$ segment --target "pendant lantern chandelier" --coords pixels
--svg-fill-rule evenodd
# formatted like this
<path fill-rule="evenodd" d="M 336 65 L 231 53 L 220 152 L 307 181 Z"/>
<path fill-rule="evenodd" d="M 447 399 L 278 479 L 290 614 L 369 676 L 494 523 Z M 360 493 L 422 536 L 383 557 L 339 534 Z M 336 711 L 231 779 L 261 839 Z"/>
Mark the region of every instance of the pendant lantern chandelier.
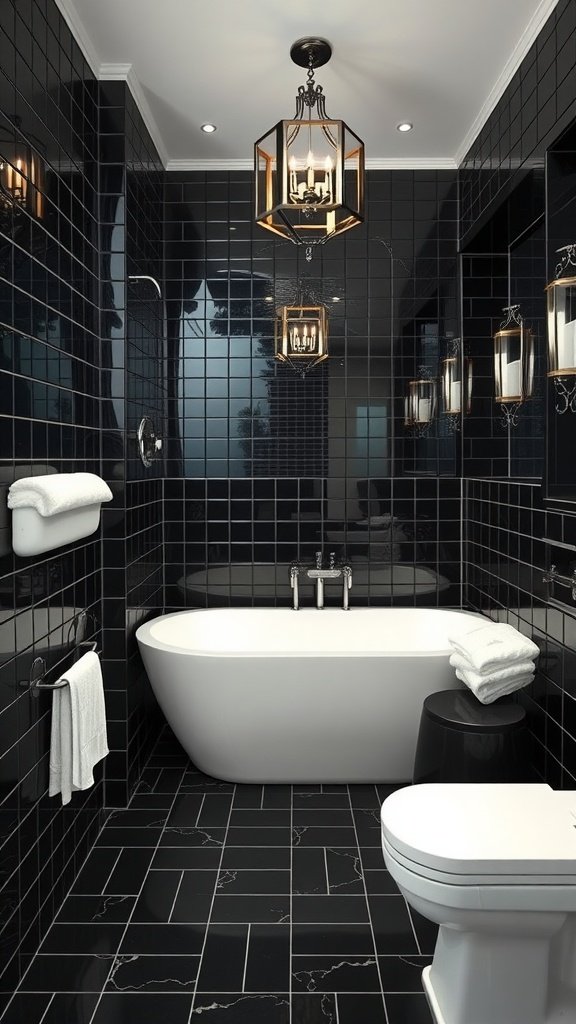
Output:
<path fill-rule="evenodd" d="M 294 119 L 280 121 L 255 143 L 255 203 L 257 224 L 281 237 L 306 247 L 306 259 L 311 260 L 313 247 L 361 223 L 364 218 L 364 145 L 343 121 L 330 119 L 327 114 L 322 86 L 314 84 L 314 70 L 328 62 L 333 50 L 325 39 L 305 38 L 294 43 L 291 49 L 291 59 L 297 64 L 308 69 L 306 86 L 299 86 Z"/>

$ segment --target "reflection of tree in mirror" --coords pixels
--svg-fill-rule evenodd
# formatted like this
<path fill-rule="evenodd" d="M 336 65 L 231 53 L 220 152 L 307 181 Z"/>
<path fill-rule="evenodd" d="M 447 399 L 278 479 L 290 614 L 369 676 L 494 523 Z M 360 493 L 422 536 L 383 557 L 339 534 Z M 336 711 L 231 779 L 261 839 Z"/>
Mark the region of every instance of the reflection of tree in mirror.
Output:
<path fill-rule="evenodd" d="M 259 405 L 254 406 L 247 406 L 240 410 L 238 422 L 238 436 L 244 439 L 239 442 L 239 446 L 245 457 L 245 470 L 246 476 L 264 476 L 269 472 L 269 444 L 270 440 L 269 421 L 265 419 Z"/>

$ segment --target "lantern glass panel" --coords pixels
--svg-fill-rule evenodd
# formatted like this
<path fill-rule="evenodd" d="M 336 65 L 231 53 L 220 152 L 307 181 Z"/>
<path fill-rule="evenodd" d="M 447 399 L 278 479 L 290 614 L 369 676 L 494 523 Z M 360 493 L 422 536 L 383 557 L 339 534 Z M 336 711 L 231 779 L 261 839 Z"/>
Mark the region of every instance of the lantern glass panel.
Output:
<path fill-rule="evenodd" d="M 576 374 L 576 278 L 565 278 L 554 282 L 547 289 L 548 297 L 548 375 L 553 376 L 572 375 Z"/>
<path fill-rule="evenodd" d="M 460 361 L 456 355 L 443 360 L 442 385 L 442 397 L 443 413 L 453 415 L 461 412 L 462 401 L 462 387 Z"/>
<path fill-rule="evenodd" d="M 520 402 L 524 399 L 523 386 L 522 361 L 523 350 L 522 335 L 522 328 L 499 331 L 494 337 L 495 400 L 500 403 L 513 401 Z"/>

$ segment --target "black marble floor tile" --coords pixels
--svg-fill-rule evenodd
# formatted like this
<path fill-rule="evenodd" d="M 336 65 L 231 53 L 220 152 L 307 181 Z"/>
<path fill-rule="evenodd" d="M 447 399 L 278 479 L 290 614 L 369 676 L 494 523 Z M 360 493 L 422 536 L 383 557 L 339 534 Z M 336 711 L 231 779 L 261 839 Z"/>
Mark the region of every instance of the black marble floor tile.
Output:
<path fill-rule="evenodd" d="M 209 1013 L 210 1024 L 289 1024 L 290 1018 L 289 996 L 280 994 L 208 993 L 203 992 L 196 995 L 190 1020 L 191 1024 Z"/>
<path fill-rule="evenodd" d="M 201 793 L 195 794 L 181 794 L 176 797 L 167 821 L 168 826 L 182 826 L 195 827 L 204 797 Z"/>
<path fill-rule="evenodd" d="M 162 1021 L 168 1021 L 172 1024 L 187 1024 L 189 1017 L 192 998 L 190 994 L 158 993 L 112 993 L 104 993 L 93 1019 L 93 1024 L 154 1024 Z"/>
<path fill-rule="evenodd" d="M 431 957 L 414 955 L 396 956 L 379 956 L 379 964 L 383 993 L 395 993 L 422 992 L 422 969 L 431 962 Z"/>
<path fill-rule="evenodd" d="M 100 849 L 95 847 L 89 855 L 72 886 L 72 892 L 96 895 L 101 893 L 119 857 L 121 850 L 108 848 Z"/>
<path fill-rule="evenodd" d="M 337 1024 L 336 997 L 333 993 L 319 993 L 302 995 L 297 993 L 292 993 L 292 1024 Z M 364 1024 L 357 1020 L 356 1024 Z"/>
<path fill-rule="evenodd" d="M 293 921 L 301 923 L 361 923 L 368 920 L 366 901 L 363 897 L 355 896 L 331 895 L 327 896 L 293 896 L 292 905 Z"/>
<path fill-rule="evenodd" d="M 323 991 L 328 992 L 380 992 L 380 983 L 376 958 L 368 956 L 364 958 L 346 958 L 323 956 L 304 957 L 292 955 L 292 983 L 294 991 L 307 992 Z"/>
<path fill-rule="evenodd" d="M 433 1019 L 426 998 L 424 994 L 386 994 L 385 1000 L 389 1024 L 433 1024 Z"/>
<path fill-rule="evenodd" d="M 333 827 L 294 825 L 292 831 L 292 846 L 297 847 L 349 847 L 356 846 L 356 834 L 353 827 Z"/>
<path fill-rule="evenodd" d="M 147 875 L 139 896 L 138 896 L 131 921 L 135 923 L 167 923 L 170 918 L 181 882 L 183 873 L 178 871 L 154 871 L 150 870 Z"/>
<path fill-rule="evenodd" d="M 328 895 L 327 868 L 325 850 L 321 848 L 303 848 L 299 847 L 293 849 L 292 878 L 292 894 L 317 894 Z"/>
<path fill-rule="evenodd" d="M 377 951 L 379 955 L 419 953 L 410 918 L 403 897 L 399 896 L 369 896 L 368 901 Z"/>
<path fill-rule="evenodd" d="M 364 895 L 365 891 L 359 852 L 356 848 L 347 849 L 326 848 L 325 853 L 329 887 L 329 893 L 352 894 L 359 894 Z"/>
<path fill-rule="evenodd" d="M 290 896 L 285 894 L 278 894 L 274 895 L 253 895 L 249 896 L 215 895 L 211 916 L 211 921 L 218 923 L 234 922 L 255 923 L 281 923 L 290 920 Z"/>
<path fill-rule="evenodd" d="M 127 953 L 159 955 L 166 954 L 199 955 L 202 949 L 206 928 L 204 924 L 175 924 L 154 925 L 140 924 L 129 925 L 122 940 L 119 953 Z"/>
<path fill-rule="evenodd" d="M 227 839 L 227 845 L 240 846 L 278 846 L 289 847 L 291 843 L 290 831 L 289 827 L 235 827 L 229 827 Z"/>
<path fill-rule="evenodd" d="M 289 828 L 291 821 L 291 813 L 290 808 L 282 809 L 250 809 L 236 808 L 232 810 L 230 818 L 230 827 L 264 827 L 264 828 L 285 826 Z"/>
<path fill-rule="evenodd" d="M 97 896 L 69 895 L 56 916 L 56 921 L 64 923 L 85 922 L 127 922 L 134 906 L 135 896 Z"/>
<path fill-rule="evenodd" d="M 200 828 L 212 829 L 214 827 L 226 827 L 229 821 L 232 796 L 227 794 L 206 794 L 204 798 L 197 822 L 197 826 Z"/>
<path fill-rule="evenodd" d="M 1 1017 L 2 1024 L 39 1024 L 52 997 L 51 993 L 17 993 Z"/>
<path fill-rule="evenodd" d="M 338 1024 L 389 1024 L 381 994 L 352 994 L 338 993 L 337 997 L 338 1017 Z"/>
<path fill-rule="evenodd" d="M 275 869 L 282 870 L 289 870 L 291 865 L 291 850 L 289 846 L 283 847 L 245 847 L 231 845 L 230 836 L 223 853 L 221 865 L 222 869 L 271 870 Z"/>
<path fill-rule="evenodd" d="M 222 848 L 226 833 L 225 828 L 213 828 L 209 830 L 183 826 L 169 827 L 165 828 L 161 838 L 160 847 L 171 846 L 214 848 Z"/>
<path fill-rule="evenodd" d="M 387 870 L 375 870 L 373 871 L 365 869 L 363 873 L 367 893 L 372 894 L 392 895 L 400 893 L 394 880 Z"/>
<path fill-rule="evenodd" d="M 146 955 L 124 954 L 116 957 L 106 986 L 106 991 L 129 992 L 160 992 L 165 991 L 193 993 L 199 970 L 200 956 L 172 955 Z"/>
<path fill-rule="evenodd" d="M 290 925 L 280 924 L 269 925 L 253 924 L 250 927 L 243 988 L 244 992 L 286 992 L 290 986 Z"/>
<path fill-rule="evenodd" d="M 294 792 L 293 802 L 294 811 L 298 810 L 323 809 L 345 809 L 349 810 L 350 806 L 349 796 L 345 793 L 329 794 L 320 792 L 300 793 Z"/>
<path fill-rule="evenodd" d="M 439 926 L 425 918 L 411 907 L 409 912 L 420 948 L 421 953 L 427 955 L 433 955 L 435 949 Z"/>
<path fill-rule="evenodd" d="M 103 889 L 103 893 L 109 895 L 117 894 L 122 895 L 138 895 L 149 867 L 154 852 L 152 848 L 147 846 L 142 848 L 138 847 L 123 849 Z"/>
<path fill-rule="evenodd" d="M 176 847 L 165 846 L 158 849 L 152 858 L 151 869 L 161 869 L 166 870 L 177 869 L 181 870 L 196 869 L 200 870 L 217 869 L 220 863 L 222 852 L 220 847 L 192 847 L 188 848 L 184 846 Z"/>
<path fill-rule="evenodd" d="M 438 929 L 413 911 L 411 915 L 385 867 L 381 849 L 379 813 L 381 801 L 398 786 L 328 784 L 274 785 L 237 785 L 210 778 L 187 764 L 180 748 L 166 730 L 127 809 L 113 811 L 31 965 L 4 1024 L 191 1024 L 204 1018 L 210 1024 L 432 1024 L 421 984 L 422 967 L 430 962 Z"/>
<path fill-rule="evenodd" d="M 295 923 L 292 927 L 292 951 L 294 955 L 304 956 L 317 955 L 326 955 L 371 957 L 375 956 L 374 943 L 370 924 L 304 924 Z"/>
<path fill-rule="evenodd" d="M 213 992 L 217 990 L 224 992 L 242 991 L 246 960 L 249 924 L 212 924 L 208 927 L 197 988 L 197 992 Z"/>
<path fill-rule="evenodd" d="M 114 953 L 102 955 L 37 955 L 33 960 L 21 984 L 22 991 L 63 992 L 100 992 L 103 988 L 114 959 Z"/>
<path fill-rule="evenodd" d="M 289 871 L 265 870 L 249 870 L 227 869 L 220 872 L 216 889 L 217 894 L 233 895 L 289 894 L 291 890 L 291 876 Z"/>
<path fill-rule="evenodd" d="M 108 816 L 106 823 L 106 828 L 162 828 L 165 823 L 169 812 L 165 809 L 161 809 L 152 807 L 148 809 L 131 807 L 124 810 L 112 810 Z M 127 844 L 121 843 L 117 845 L 125 845 Z"/>
<path fill-rule="evenodd" d="M 354 824 L 350 808 L 322 808 L 313 807 L 309 808 L 295 808 L 293 812 L 293 823 L 294 827 L 304 826 L 327 827 L 348 827 L 352 828 Z"/>
<path fill-rule="evenodd" d="M 100 997 L 99 993 L 84 991 L 76 992 L 56 992 L 53 996 L 46 1013 L 42 1020 L 41 1024 L 91 1024 L 94 1011 Z"/>
<path fill-rule="evenodd" d="M 106 954 L 115 953 L 120 943 L 124 930 L 124 925 L 116 923 L 55 923 L 48 932 L 38 952 L 42 954 Z"/>

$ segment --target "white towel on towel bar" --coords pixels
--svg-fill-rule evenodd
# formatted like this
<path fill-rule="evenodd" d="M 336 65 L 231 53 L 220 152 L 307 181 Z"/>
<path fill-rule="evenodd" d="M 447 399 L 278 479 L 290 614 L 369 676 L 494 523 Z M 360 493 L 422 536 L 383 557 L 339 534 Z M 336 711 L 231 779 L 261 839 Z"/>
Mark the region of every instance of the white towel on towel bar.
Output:
<path fill-rule="evenodd" d="M 509 624 L 488 622 L 463 632 L 449 636 L 449 642 L 456 652 L 466 659 L 477 673 L 484 673 L 494 669 L 501 669 L 516 661 L 525 660 L 534 660 L 540 653 L 536 644 Z"/>
<path fill-rule="evenodd" d="M 108 752 L 103 684 L 99 658 L 94 652 L 88 652 L 61 677 L 69 684 L 53 691 L 49 777 L 49 796 L 62 795 L 62 804 L 68 804 L 72 791 L 88 789 L 94 783 L 93 768 Z"/>
<path fill-rule="evenodd" d="M 103 479 L 93 473 L 74 473 L 64 474 L 59 473 L 17 479 L 10 487 L 8 494 L 8 507 L 12 509 L 19 508 L 33 508 L 44 518 L 76 508 L 112 500 L 112 492 Z"/>

